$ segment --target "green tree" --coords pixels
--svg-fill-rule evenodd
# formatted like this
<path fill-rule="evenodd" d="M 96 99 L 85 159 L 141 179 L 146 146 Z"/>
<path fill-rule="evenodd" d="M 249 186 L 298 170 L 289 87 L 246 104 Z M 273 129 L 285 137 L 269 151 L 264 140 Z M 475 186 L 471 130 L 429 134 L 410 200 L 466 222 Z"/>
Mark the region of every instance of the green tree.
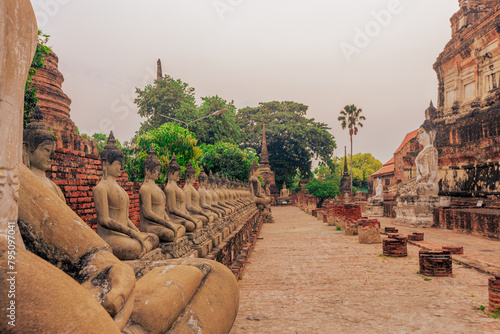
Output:
<path fill-rule="evenodd" d="M 308 190 L 310 194 L 320 199 L 320 202 L 318 203 L 318 207 L 321 207 L 323 201 L 329 198 L 334 198 L 340 195 L 339 184 L 332 180 L 330 181 L 323 181 L 315 179 L 308 183 L 304 188 Z"/>
<path fill-rule="evenodd" d="M 148 85 L 143 89 L 136 88 L 137 97 L 134 102 L 139 106 L 138 114 L 148 119 L 142 123 L 138 134 L 142 134 L 163 124 L 172 121 L 162 116 L 174 118 L 183 121 L 188 122 L 195 119 L 196 115 L 196 108 L 194 89 L 180 80 L 176 80 L 166 74 L 163 78 L 156 80 L 155 84 Z"/>
<path fill-rule="evenodd" d="M 196 112 L 196 119 L 208 116 L 219 110 L 227 109 L 228 111 L 216 116 L 206 118 L 194 123 L 189 127 L 190 131 L 194 132 L 200 143 L 209 144 L 214 144 L 218 142 L 223 142 L 237 144 L 240 137 L 240 130 L 236 122 L 236 109 L 232 101 L 229 102 L 217 96 L 211 96 L 202 98 L 203 102 Z"/>
<path fill-rule="evenodd" d="M 346 105 L 343 110 L 340 111 L 340 115 L 338 119 L 341 123 L 342 129 L 349 129 L 349 133 L 351 146 L 351 157 L 353 154 L 353 136 L 357 135 L 359 128 L 363 127 L 363 124 L 359 121 L 367 119 L 361 115 L 363 109 L 359 108 L 359 109 L 354 105 Z M 352 192 L 353 178 L 353 167 L 351 162 L 351 190 Z"/>
<path fill-rule="evenodd" d="M 304 104 L 288 101 L 280 102 L 275 101 L 264 103 L 260 103 L 258 107 L 247 107 L 239 110 L 237 114 L 237 123 L 241 129 L 240 147 L 252 147 L 260 154 L 263 128 L 264 123 L 266 127 L 266 133 L 270 164 L 276 175 L 277 185 L 285 182 L 289 187 L 293 185 L 293 178 L 298 172 L 304 177 L 310 178 L 313 157 L 325 162 L 329 160 L 336 146 L 334 137 L 327 131 L 331 129 L 325 124 L 306 117 L 308 107 Z"/>
<path fill-rule="evenodd" d="M 27 79 L 25 88 L 24 109 L 24 113 L 23 117 L 24 129 L 29 122 L 31 115 L 35 108 L 38 102 L 37 92 L 36 88 L 32 87 L 33 79 L 37 72 L 37 70 L 43 67 L 45 63 L 46 57 L 52 50 L 47 46 L 48 40 L 50 36 L 43 34 L 41 30 L 38 30 L 38 41 L 36 51 L 34 55 L 31 66 L 29 70 L 29 74 Z"/>
<path fill-rule="evenodd" d="M 155 149 L 157 156 L 161 164 L 161 173 L 158 182 L 163 183 L 167 180 L 167 166 L 174 154 L 176 155 L 177 161 L 181 167 L 181 173 L 184 174 L 185 166 L 189 160 L 192 162 L 195 169 L 199 171 L 197 159 L 202 155 L 202 150 L 197 145 L 197 141 L 195 135 L 177 124 L 169 123 L 165 123 L 158 127 L 135 137 L 132 142 L 127 145 L 124 150 L 125 157 L 124 164 L 124 168 L 128 175 L 130 180 L 136 182 L 140 182 L 144 180 L 144 171 L 143 164 L 152 144 Z"/>
<path fill-rule="evenodd" d="M 229 143 L 219 142 L 213 145 L 207 144 L 209 145 L 202 144 L 201 147 L 203 153 L 200 159 L 200 165 L 204 166 L 205 170 L 208 172 L 209 170 L 215 173 L 219 173 L 238 180 L 248 182 L 248 171 L 252 162 L 259 160 L 254 149 L 248 148 L 241 150 L 237 145 Z"/>
<path fill-rule="evenodd" d="M 360 189 L 368 187 L 368 179 L 370 175 L 374 173 L 381 168 L 382 168 L 383 164 L 369 153 L 359 153 L 355 154 L 352 160 L 353 172 L 353 185 Z M 344 163 L 344 157 L 337 159 L 336 166 L 337 171 L 336 173 L 337 177 L 341 177 L 343 169 Z M 347 158 L 348 165 L 352 163 L 349 155 Z"/>

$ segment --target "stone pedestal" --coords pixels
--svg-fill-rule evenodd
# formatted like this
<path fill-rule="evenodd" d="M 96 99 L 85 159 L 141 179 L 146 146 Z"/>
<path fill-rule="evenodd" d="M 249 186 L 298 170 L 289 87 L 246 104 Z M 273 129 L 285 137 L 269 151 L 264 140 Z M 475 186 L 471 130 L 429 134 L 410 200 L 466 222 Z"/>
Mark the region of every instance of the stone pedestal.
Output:
<path fill-rule="evenodd" d="M 498 312 L 500 311 L 500 275 L 499 275 L 495 277 L 491 277 L 489 280 L 489 312 L 493 313 Z"/>
<path fill-rule="evenodd" d="M 452 259 L 451 255 L 449 251 L 441 251 L 425 250 L 423 249 L 419 251 L 419 256 L 420 274 L 426 276 L 443 277 L 447 277 L 452 276 Z"/>
<path fill-rule="evenodd" d="M 191 245 L 189 241 L 188 237 L 184 236 L 172 242 L 160 243 L 160 246 L 159 246 L 164 254 L 172 258 L 179 258 L 183 257 L 188 253 L 191 251 Z"/>
<path fill-rule="evenodd" d="M 335 224 L 336 228 L 340 228 L 340 230 L 345 230 L 345 220 L 344 220 L 340 218 L 335 218 Z"/>
<path fill-rule="evenodd" d="M 358 222 L 357 226 L 358 230 L 359 242 L 362 244 L 371 244 L 380 243 L 381 239 L 379 229 L 379 221 L 371 221 L 369 222 Z"/>
<path fill-rule="evenodd" d="M 366 208 L 365 215 L 369 217 L 383 217 L 384 215 L 384 209 L 382 201 L 377 203 L 371 203 L 367 204 Z"/>
<path fill-rule="evenodd" d="M 392 235 L 387 239 L 383 240 L 383 255 L 391 257 L 407 257 L 407 242 L 408 240 L 406 236 L 400 235 Z"/>
<path fill-rule="evenodd" d="M 353 236 L 358 235 L 358 227 L 356 222 L 354 221 L 346 221 L 345 226 L 345 235 L 348 236 Z"/>
<path fill-rule="evenodd" d="M 397 201 L 396 216 L 398 224 L 414 227 L 431 227 L 433 224 L 433 212 L 435 208 L 449 206 L 450 204 L 450 197 L 444 197 L 435 196 L 425 197 L 413 195 L 409 196 L 402 196 L 398 197 Z"/>

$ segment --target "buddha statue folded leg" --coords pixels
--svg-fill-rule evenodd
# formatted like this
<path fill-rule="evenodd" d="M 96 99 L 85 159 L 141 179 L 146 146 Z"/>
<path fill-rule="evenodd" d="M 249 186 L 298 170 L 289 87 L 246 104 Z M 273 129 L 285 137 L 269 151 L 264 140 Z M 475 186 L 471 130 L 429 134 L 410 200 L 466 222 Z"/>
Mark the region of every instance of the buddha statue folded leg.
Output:
<path fill-rule="evenodd" d="M 157 235 L 152 233 L 139 233 L 142 240 L 142 244 L 137 240 L 132 238 L 127 235 L 119 232 L 106 230 L 102 227 L 98 226 L 99 234 L 111 247 L 115 256 L 122 260 L 132 260 L 137 259 L 149 252 L 157 247 L 159 243 L 159 239 Z"/>
<path fill-rule="evenodd" d="M 162 265 L 154 269 L 138 280 L 136 287 L 135 306 L 126 328 L 129 332 L 140 333 L 162 333 L 167 331 L 171 333 L 229 333 L 237 313 L 239 302 L 238 286 L 235 277 L 229 269 L 221 264 L 213 261 L 201 259 L 180 259 L 157 262 L 156 265 Z M 175 302 L 164 302 L 166 300 Z"/>
<path fill-rule="evenodd" d="M 171 242 L 175 240 L 184 236 L 186 232 L 186 228 L 183 226 L 178 224 L 177 233 L 175 234 L 173 230 L 166 227 L 162 225 L 157 224 L 153 222 L 141 220 L 140 225 L 140 229 L 142 232 L 146 232 L 154 234 L 158 236 L 161 242 Z"/>

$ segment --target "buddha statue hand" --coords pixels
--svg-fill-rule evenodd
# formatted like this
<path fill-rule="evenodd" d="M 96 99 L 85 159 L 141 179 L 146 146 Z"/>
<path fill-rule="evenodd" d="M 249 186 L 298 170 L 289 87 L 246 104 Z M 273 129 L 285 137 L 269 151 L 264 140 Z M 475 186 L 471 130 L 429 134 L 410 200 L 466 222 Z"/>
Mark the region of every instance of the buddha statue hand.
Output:
<path fill-rule="evenodd" d="M 124 309 L 124 307 L 129 300 L 135 288 L 135 279 L 134 272 L 127 266 L 120 263 L 110 268 L 109 272 L 108 281 L 112 289 L 105 295 L 102 305 L 107 310 L 110 315 L 115 316 Z M 128 320 L 128 316 L 124 315 Z"/>
<path fill-rule="evenodd" d="M 147 253 L 147 248 L 146 244 L 145 244 L 148 238 L 148 236 L 147 234 L 143 234 L 132 229 L 130 229 L 130 235 L 131 237 L 139 242 L 141 246 L 141 252 L 139 257 L 141 257 Z"/>

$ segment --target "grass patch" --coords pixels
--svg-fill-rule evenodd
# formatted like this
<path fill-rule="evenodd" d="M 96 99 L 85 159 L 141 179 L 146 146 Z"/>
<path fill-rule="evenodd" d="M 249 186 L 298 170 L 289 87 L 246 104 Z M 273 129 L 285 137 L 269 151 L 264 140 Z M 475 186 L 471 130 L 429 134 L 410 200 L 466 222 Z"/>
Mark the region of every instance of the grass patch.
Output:
<path fill-rule="evenodd" d="M 431 281 L 432 279 L 425 277 L 423 277 L 424 281 Z"/>

